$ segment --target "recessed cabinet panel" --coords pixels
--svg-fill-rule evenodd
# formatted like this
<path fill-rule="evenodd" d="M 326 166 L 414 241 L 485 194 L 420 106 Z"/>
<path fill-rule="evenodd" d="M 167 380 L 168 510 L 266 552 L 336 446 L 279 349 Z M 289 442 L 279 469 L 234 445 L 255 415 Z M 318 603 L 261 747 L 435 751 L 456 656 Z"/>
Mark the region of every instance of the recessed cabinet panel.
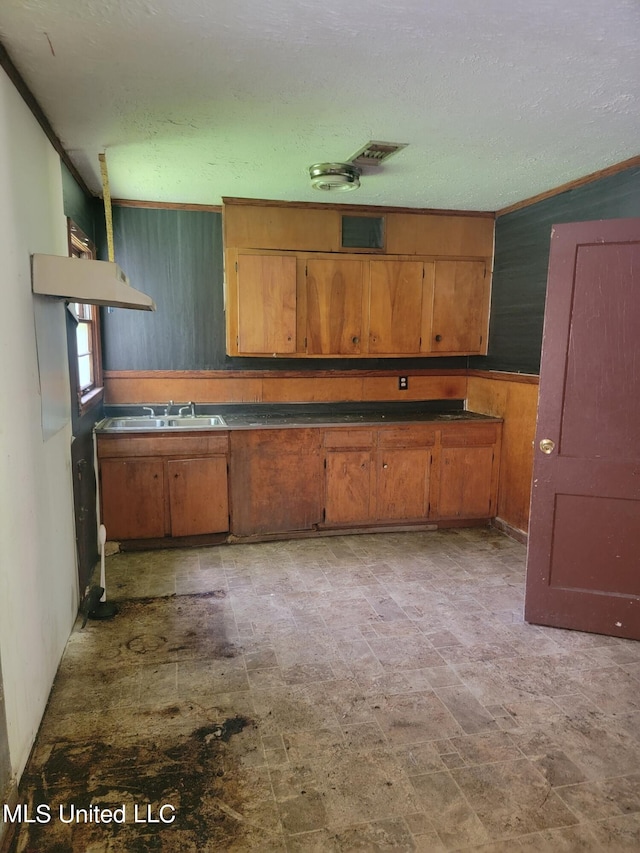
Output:
<path fill-rule="evenodd" d="M 440 475 L 440 486 L 438 506 L 438 515 L 442 518 L 488 518 L 495 514 L 492 505 L 492 493 L 494 458 L 494 447 L 469 447 L 443 447 L 441 452 Z"/>
<path fill-rule="evenodd" d="M 377 506 L 376 515 L 379 520 L 404 521 L 426 519 L 428 512 L 431 453 L 430 449 L 414 449 L 403 448 L 392 450 L 379 450 L 377 470 Z"/>
<path fill-rule="evenodd" d="M 227 531 L 229 526 L 229 512 L 227 492 L 227 465 L 226 456 L 217 457 L 167 460 L 171 528 L 171 535 L 175 537 Z"/>
<path fill-rule="evenodd" d="M 486 343 L 486 333 L 488 313 L 488 293 L 486 265 L 483 261 L 436 261 L 430 350 L 434 353 L 450 354 L 459 353 L 480 353 Z"/>
<path fill-rule="evenodd" d="M 163 537 L 165 533 L 165 513 L 163 462 L 160 458 L 137 458 L 103 459 L 100 464 L 102 519 L 107 531 L 107 535 L 110 540 L 138 539 Z"/>
<path fill-rule="evenodd" d="M 366 450 L 358 451 L 333 451 L 326 454 L 326 507 L 325 522 L 330 525 L 365 524 L 374 520 L 374 481 L 373 456 L 371 452 Z"/>
<path fill-rule="evenodd" d="M 238 352 L 248 354 L 294 354 L 296 350 L 296 259 L 292 256 L 239 254 L 237 260 L 238 335 Z"/>
<path fill-rule="evenodd" d="M 422 312 L 424 273 L 423 263 L 418 261 L 371 260 L 370 265 L 370 311 L 369 352 L 379 354 L 419 354 L 422 332 Z"/>
<path fill-rule="evenodd" d="M 307 341 L 306 352 L 313 355 L 354 355 L 362 352 L 364 277 L 365 262 L 357 260 L 310 258 L 306 263 Z"/>

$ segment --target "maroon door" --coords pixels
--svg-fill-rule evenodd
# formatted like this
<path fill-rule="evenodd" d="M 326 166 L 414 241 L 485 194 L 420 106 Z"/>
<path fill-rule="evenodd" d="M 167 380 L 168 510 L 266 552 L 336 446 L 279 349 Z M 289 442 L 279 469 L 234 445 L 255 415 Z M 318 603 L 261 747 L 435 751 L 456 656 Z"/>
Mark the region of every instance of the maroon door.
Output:
<path fill-rule="evenodd" d="M 559 225 L 552 232 L 536 437 L 526 586 L 525 617 L 528 622 L 640 639 L 640 218 Z"/>

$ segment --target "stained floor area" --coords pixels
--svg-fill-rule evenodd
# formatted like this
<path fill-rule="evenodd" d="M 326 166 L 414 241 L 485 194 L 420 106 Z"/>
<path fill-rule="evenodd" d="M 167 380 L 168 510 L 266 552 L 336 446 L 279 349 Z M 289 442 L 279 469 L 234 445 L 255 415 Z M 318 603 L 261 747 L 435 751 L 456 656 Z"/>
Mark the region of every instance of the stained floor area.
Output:
<path fill-rule="evenodd" d="M 522 621 L 525 548 L 492 529 L 458 530 L 421 533 L 395 533 L 115 555 L 107 560 L 108 585 L 121 610 L 115 620 L 77 625 L 68 644 L 22 786 L 23 801 L 51 807 L 51 822 L 22 825 L 11 849 L 41 853 L 280 851 L 559 851 L 638 850 L 640 846 L 640 643 L 528 625 Z M 91 820 L 92 809 L 112 809 L 114 819 Z"/>

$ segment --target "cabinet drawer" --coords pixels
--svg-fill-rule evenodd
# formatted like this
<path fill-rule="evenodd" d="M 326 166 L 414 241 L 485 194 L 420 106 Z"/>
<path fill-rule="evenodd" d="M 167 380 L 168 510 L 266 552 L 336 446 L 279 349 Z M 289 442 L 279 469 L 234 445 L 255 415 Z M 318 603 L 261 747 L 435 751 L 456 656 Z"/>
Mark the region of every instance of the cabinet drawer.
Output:
<path fill-rule="evenodd" d="M 425 426 L 418 426 L 412 425 L 404 427 L 392 427 L 383 429 L 378 431 L 378 443 L 379 447 L 387 448 L 402 447 L 420 447 L 431 446 L 435 444 L 436 427 L 431 425 Z"/>
<path fill-rule="evenodd" d="M 374 431 L 370 429 L 346 429 L 333 429 L 325 431 L 324 436 L 324 446 L 329 449 L 352 448 L 356 449 L 361 448 L 367 449 L 372 447 L 374 443 Z"/>
<path fill-rule="evenodd" d="M 495 423 L 491 424 L 483 423 L 468 423 L 464 424 L 458 424 L 442 427 L 441 436 L 441 443 L 443 447 L 459 447 L 492 445 L 497 441 L 499 433 L 500 425 Z"/>
<path fill-rule="evenodd" d="M 187 435 L 183 434 L 140 435 L 136 436 L 126 435 L 97 436 L 98 457 L 103 458 L 149 456 L 170 456 L 224 454 L 228 452 L 229 444 L 228 433 Z"/>

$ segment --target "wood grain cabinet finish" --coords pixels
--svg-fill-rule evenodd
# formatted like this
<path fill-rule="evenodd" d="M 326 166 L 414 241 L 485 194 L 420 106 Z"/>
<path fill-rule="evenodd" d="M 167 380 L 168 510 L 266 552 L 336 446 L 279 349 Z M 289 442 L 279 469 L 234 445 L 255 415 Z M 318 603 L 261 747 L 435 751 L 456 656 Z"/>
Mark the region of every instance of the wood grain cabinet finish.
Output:
<path fill-rule="evenodd" d="M 486 352 L 490 293 L 490 268 L 486 260 L 461 260 L 451 261 L 398 258 L 290 255 L 229 251 L 227 257 L 227 350 L 230 355 L 284 355 L 296 357 L 386 357 L 480 354 Z"/>
<path fill-rule="evenodd" d="M 500 449 L 502 427 L 500 423 L 458 423 L 448 425 L 441 430 L 437 479 L 437 491 L 432 508 L 434 517 L 450 519 L 490 518 L 496 516 Z"/>
<path fill-rule="evenodd" d="M 323 502 L 323 461 L 321 453 L 321 431 L 317 429 L 292 428 L 284 429 L 244 430 L 231 433 L 231 528 L 234 535 L 243 536 L 264 535 L 313 529 L 322 520 Z"/>
<path fill-rule="evenodd" d="M 435 432 L 432 428 L 415 426 L 374 430 L 329 430 L 325 432 L 324 441 L 326 456 L 325 481 L 325 525 L 330 526 L 363 525 L 384 522 L 406 522 L 426 520 L 429 507 L 429 484 L 431 465 L 431 447 L 435 441 Z"/>
<path fill-rule="evenodd" d="M 192 536 L 229 531 L 229 519 L 227 462 L 228 458 L 228 434 L 218 433 L 178 436 L 169 434 L 125 436 L 98 436 L 97 444 L 99 463 L 102 520 L 110 540 L 151 539 Z"/>
<path fill-rule="evenodd" d="M 228 355 L 352 358 L 486 354 L 494 221 L 488 215 L 401 213 L 386 211 L 377 214 L 385 219 L 386 246 L 384 250 L 347 250 L 341 246 L 341 212 L 328 206 L 323 210 L 297 205 L 231 203 L 224 201 L 225 238 L 227 351 Z"/>
<path fill-rule="evenodd" d="M 311 355 L 360 355 L 363 350 L 362 338 L 365 308 L 365 262 L 358 259 L 328 258 L 308 258 L 305 267 L 306 315 L 306 352 Z"/>
<path fill-rule="evenodd" d="M 165 533 L 165 498 L 163 464 L 161 458 L 141 458 L 103 459 L 100 464 L 101 496 L 101 515 L 109 540 L 121 540 L 163 537 Z"/>
<path fill-rule="evenodd" d="M 296 260 L 294 256 L 269 255 L 248 255 L 239 253 L 236 260 L 237 290 L 237 351 L 247 354 L 260 354 L 269 353 L 294 354 L 296 350 Z"/>

